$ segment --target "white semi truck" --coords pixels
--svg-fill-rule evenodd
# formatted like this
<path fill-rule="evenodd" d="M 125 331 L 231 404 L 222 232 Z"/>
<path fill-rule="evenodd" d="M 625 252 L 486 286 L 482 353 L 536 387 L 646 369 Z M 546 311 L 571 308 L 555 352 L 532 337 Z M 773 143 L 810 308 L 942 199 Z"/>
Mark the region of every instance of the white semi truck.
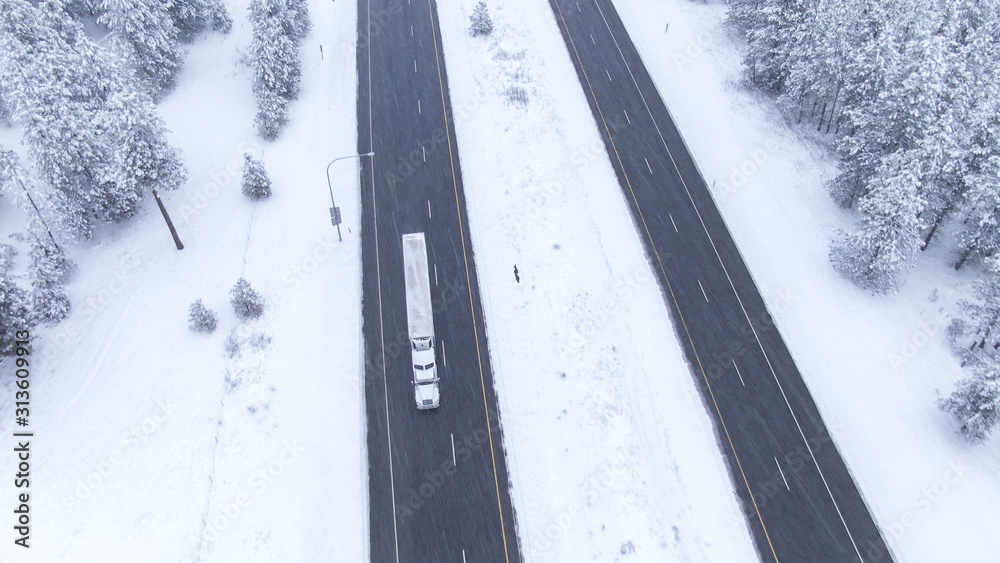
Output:
<path fill-rule="evenodd" d="M 408 329 L 411 348 L 413 371 L 413 385 L 417 409 L 424 410 L 438 408 L 440 403 L 439 382 L 436 366 L 433 309 L 430 291 L 428 263 L 424 233 L 412 233 L 402 235 Z"/>

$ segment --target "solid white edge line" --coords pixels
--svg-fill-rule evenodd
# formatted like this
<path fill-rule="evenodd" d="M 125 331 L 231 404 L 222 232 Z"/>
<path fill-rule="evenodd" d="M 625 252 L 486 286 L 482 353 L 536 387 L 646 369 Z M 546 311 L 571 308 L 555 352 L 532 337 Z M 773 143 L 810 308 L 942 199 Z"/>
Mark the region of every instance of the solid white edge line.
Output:
<path fill-rule="evenodd" d="M 767 354 L 763 347 L 756 330 L 735 287 L 710 234 L 692 197 L 684 179 L 678 168 L 670 150 L 665 141 L 631 69 L 598 2 L 593 0 L 599 11 L 622 59 L 651 118 L 659 136 L 683 185 L 691 203 L 701 223 L 739 303 L 776 382 L 792 418 L 822 480 L 829 496 L 860 560 L 864 561 L 853 535 L 844 517 L 814 454 L 811 446 L 806 438 L 796 415 L 790 404 Z"/>

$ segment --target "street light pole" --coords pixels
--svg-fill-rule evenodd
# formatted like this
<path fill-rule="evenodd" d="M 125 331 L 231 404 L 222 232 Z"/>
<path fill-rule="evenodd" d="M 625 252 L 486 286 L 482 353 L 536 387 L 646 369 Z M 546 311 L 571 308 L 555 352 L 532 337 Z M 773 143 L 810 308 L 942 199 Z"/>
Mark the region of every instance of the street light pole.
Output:
<path fill-rule="evenodd" d="M 332 188 L 332 183 L 330 177 L 330 168 L 333 163 L 340 160 L 374 156 L 374 152 L 367 153 L 336 158 L 330 161 L 330 162 L 326 168 L 326 174 L 328 182 L 328 186 L 331 199 L 331 203 L 332 207 L 330 208 L 331 220 L 337 228 L 338 234 L 338 240 L 342 241 L 340 226 L 341 220 L 339 209 L 335 204 Z"/>

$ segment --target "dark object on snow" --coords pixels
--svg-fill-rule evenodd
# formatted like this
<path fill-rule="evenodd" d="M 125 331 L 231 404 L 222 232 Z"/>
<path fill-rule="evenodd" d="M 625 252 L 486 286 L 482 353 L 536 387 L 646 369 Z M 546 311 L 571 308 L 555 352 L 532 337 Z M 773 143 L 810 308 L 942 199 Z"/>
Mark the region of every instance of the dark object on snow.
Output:
<path fill-rule="evenodd" d="M 517 266 L 515 264 L 513 269 L 516 282 L 519 283 L 519 274 Z"/>
<path fill-rule="evenodd" d="M 177 249 L 181 250 L 185 247 L 180 240 L 176 230 L 166 210 L 164 205 L 158 195 L 157 190 L 153 189 L 152 192 L 160 210 L 166 222 Z"/>
<path fill-rule="evenodd" d="M 493 25 L 488 13 L 485 2 L 479 2 L 473 11 L 471 17 L 470 32 L 472 36 L 489 35 L 492 31 Z"/>
<path fill-rule="evenodd" d="M 241 277 L 230 291 L 231 299 L 231 303 L 236 314 L 241 320 L 255 319 L 261 316 L 264 308 L 263 303 L 263 298 L 252 288 L 247 280 Z"/>
<path fill-rule="evenodd" d="M 214 312 L 205 307 L 200 298 L 190 305 L 189 314 L 189 326 L 191 330 L 196 332 L 211 333 L 217 328 L 217 318 Z"/>

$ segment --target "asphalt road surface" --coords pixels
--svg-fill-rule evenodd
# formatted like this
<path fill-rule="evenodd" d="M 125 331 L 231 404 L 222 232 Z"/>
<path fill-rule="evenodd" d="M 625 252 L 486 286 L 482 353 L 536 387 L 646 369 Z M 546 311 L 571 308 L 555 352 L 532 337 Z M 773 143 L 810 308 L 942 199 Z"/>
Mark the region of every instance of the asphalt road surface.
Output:
<path fill-rule="evenodd" d="M 892 561 L 885 542 L 824 423 L 701 176 L 610 0 L 549 0 L 651 263 L 657 274 L 703 398 L 714 419 L 717 434 L 762 562 Z"/>
<path fill-rule="evenodd" d="M 374 158 L 362 158 L 362 225 L 364 370 L 369 470 L 369 526 L 371 562 L 519 562 L 520 556 L 493 383 L 471 243 L 436 12 L 432 0 L 363 0 L 359 1 L 358 92 L 359 153 L 375 152 Z M 408 340 L 401 235 L 414 232 L 426 233 L 442 404 L 436 410 L 418 411 L 415 405 Z"/>

